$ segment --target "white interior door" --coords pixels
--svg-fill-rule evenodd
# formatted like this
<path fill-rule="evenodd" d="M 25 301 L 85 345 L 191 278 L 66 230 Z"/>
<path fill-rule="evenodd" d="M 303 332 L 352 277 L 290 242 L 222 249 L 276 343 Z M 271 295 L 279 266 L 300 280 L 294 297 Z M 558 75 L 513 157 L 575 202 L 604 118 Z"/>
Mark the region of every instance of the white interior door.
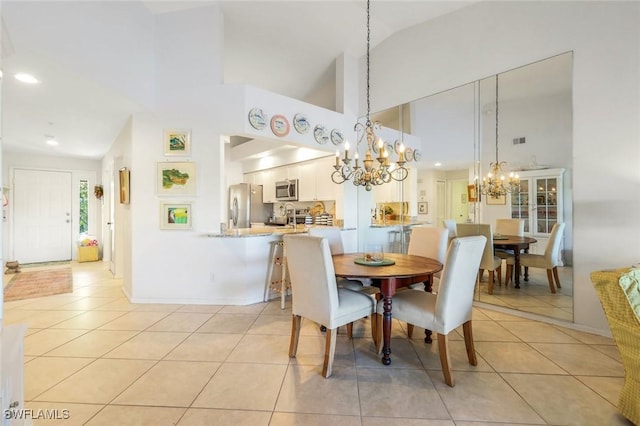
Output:
<path fill-rule="evenodd" d="M 71 172 L 36 170 L 14 169 L 14 190 L 13 194 L 14 202 L 14 231 L 13 235 L 15 259 L 22 263 L 69 260 L 72 258 L 72 199 Z"/>

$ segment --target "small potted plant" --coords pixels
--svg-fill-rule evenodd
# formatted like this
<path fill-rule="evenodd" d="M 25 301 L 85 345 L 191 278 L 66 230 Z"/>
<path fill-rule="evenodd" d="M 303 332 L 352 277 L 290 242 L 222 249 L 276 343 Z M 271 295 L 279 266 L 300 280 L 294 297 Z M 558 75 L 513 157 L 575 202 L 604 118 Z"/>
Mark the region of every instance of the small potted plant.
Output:
<path fill-rule="evenodd" d="M 103 186 L 101 185 L 98 185 L 94 186 L 94 194 L 97 199 L 102 199 L 103 195 Z"/>
<path fill-rule="evenodd" d="M 385 206 L 383 212 L 386 220 L 391 220 L 394 218 L 393 215 L 393 208 L 392 208 L 389 206 Z"/>

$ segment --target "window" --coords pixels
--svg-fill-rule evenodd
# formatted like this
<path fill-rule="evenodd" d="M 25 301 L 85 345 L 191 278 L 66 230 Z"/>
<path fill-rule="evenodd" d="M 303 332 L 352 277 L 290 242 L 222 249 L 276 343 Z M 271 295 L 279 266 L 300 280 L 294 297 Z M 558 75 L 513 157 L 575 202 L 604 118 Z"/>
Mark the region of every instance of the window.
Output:
<path fill-rule="evenodd" d="M 79 234 L 83 234 L 88 232 L 88 180 L 80 180 L 79 197 Z"/>

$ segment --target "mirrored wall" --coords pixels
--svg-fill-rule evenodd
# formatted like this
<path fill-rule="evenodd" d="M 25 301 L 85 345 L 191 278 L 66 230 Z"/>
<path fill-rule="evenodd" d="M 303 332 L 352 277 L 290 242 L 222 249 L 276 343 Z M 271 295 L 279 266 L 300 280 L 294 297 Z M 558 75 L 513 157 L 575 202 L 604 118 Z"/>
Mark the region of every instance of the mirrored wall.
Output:
<path fill-rule="evenodd" d="M 514 287 L 515 276 L 507 287 L 504 283 L 507 263 L 502 262 L 501 285 L 496 281 L 490 293 L 487 273 L 482 277 L 476 296 L 477 301 L 573 322 L 572 223 L 572 53 L 568 52 L 511 70 L 442 92 L 423 97 L 419 94 L 413 102 L 374 114 L 371 118 L 403 135 L 420 138 L 422 158 L 409 164 L 413 177 L 395 188 L 393 197 L 387 189 L 374 188 L 373 194 L 359 196 L 359 206 L 382 209 L 381 200 L 394 200 L 393 209 L 399 208 L 407 217 L 401 219 L 413 225 L 444 226 L 445 219 L 461 224 L 490 224 L 494 230 L 498 219 L 520 219 L 525 223 L 524 234 L 529 240 L 528 251 L 532 254 L 545 254 L 554 223 L 565 223 L 559 251 L 560 265 L 556 270 L 561 286 L 553 294 L 548 283 L 546 269 L 530 268 L 519 276 L 519 288 Z M 520 176 L 519 190 L 497 199 L 482 194 L 482 179 L 489 171 L 489 165 L 497 159 L 505 162 L 505 172 L 513 171 Z M 374 231 L 388 233 L 389 250 L 407 249 L 406 226 L 397 223 L 395 227 L 380 227 Z M 360 223 L 369 219 L 361 215 Z"/>

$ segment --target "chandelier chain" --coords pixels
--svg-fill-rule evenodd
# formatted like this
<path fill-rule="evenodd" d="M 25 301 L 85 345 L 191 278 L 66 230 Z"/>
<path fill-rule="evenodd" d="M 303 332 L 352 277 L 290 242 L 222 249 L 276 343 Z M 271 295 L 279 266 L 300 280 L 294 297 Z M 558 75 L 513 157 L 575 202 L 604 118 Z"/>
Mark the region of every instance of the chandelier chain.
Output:
<path fill-rule="evenodd" d="M 366 126 L 369 127 L 371 126 L 370 115 L 370 1 L 368 0 L 367 3 L 367 21 L 366 25 L 367 29 L 366 52 L 366 99 L 367 105 Z"/>
<path fill-rule="evenodd" d="M 495 97 L 496 101 L 495 102 L 495 131 L 496 137 L 495 135 L 496 151 L 496 162 L 497 164 L 499 160 L 498 150 L 499 142 L 498 144 L 499 139 L 498 128 L 499 130 L 498 121 L 499 109 L 498 94 L 498 74 L 496 74 L 496 79 L 495 90 L 496 94 Z"/>
<path fill-rule="evenodd" d="M 397 161 L 391 164 L 388 157 L 391 153 L 387 144 L 374 133 L 382 127 L 379 122 L 372 123 L 370 115 L 371 110 L 370 95 L 370 46 L 371 36 L 370 21 L 371 17 L 370 10 L 370 0 L 367 0 L 366 28 L 367 32 L 366 49 L 366 123 L 357 122 L 354 127 L 357 140 L 353 159 L 349 154 L 349 143 L 345 142 L 344 157 L 340 159 L 340 152 L 336 151 L 336 161 L 331 176 L 333 183 L 340 184 L 350 180 L 355 186 L 363 186 L 369 192 L 375 186 L 385 184 L 394 181 L 404 181 L 408 176 L 408 170 L 405 166 L 404 147 L 400 140 L 400 146 L 396 151 L 398 155 Z M 362 142 L 367 144 L 364 158 L 360 164 L 358 148 Z M 373 157 L 372 153 L 376 153 L 377 157 Z"/>

